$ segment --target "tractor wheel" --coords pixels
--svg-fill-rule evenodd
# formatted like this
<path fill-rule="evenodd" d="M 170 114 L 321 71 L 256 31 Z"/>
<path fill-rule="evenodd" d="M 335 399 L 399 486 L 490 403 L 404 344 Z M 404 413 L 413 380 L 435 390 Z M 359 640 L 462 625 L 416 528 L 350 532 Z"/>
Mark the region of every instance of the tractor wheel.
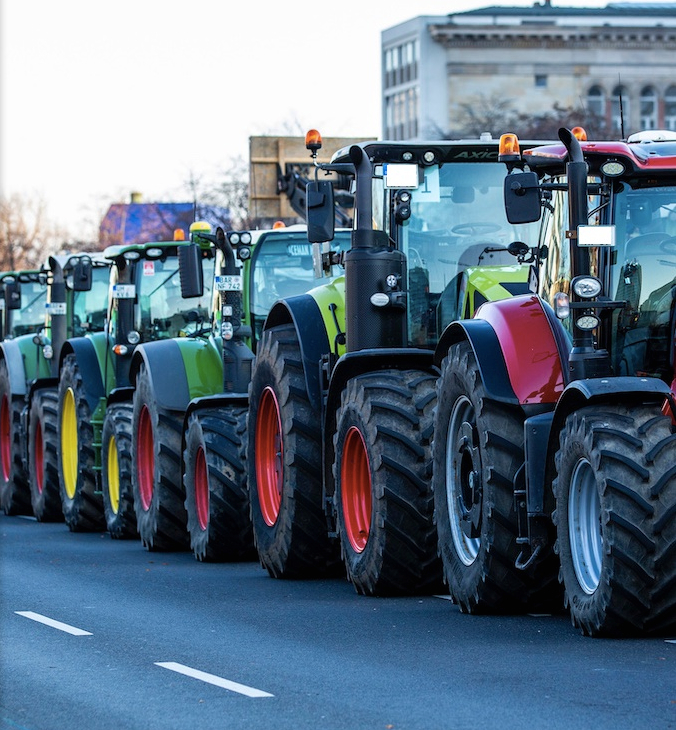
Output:
<path fill-rule="evenodd" d="M 327 575 L 340 563 L 337 543 L 330 540 L 322 500 L 321 449 L 322 429 L 319 403 L 310 404 L 306 390 L 300 345 L 293 325 L 280 325 L 265 332 L 259 344 L 250 390 L 250 402 L 247 426 L 249 434 L 247 454 L 248 478 L 254 539 L 260 561 L 273 578 L 297 578 Z"/>
<path fill-rule="evenodd" d="M 337 415 L 337 429 L 334 439 L 335 510 L 347 574 L 358 593 L 368 595 L 405 595 L 439 592 L 442 587 L 442 567 L 437 552 L 436 529 L 433 522 L 433 498 L 431 488 L 431 442 L 436 377 L 422 371 L 379 371 L 350 379 L 342 395 L 342 403 Z"/>
<path fill-rule="evenodd" d="M 445 576 L 452 597 L 462 611 L 468 613 L 507 613 L 560 608 L 560 596 L 556 578 L 556 560 L 551 550 L 526 570 L 516 569 L 516 562 L 521 551 L 517 541 L 517 518 L 514 501 L 514 478 L 524 462 L 523 417 L 520 411 L 487 399 L 474 353 L 468 342 L 461 342 L 452 346 L 443 363 L 437 387 L 437 409 L 435 419 L 433 454 L 433 487 L 438 538 Z"/>
<path fill-rule="evenodd" d="M 132 487 L 132 405 L 128 403 L 109 405 L 104 419 L 102 431 L 101 474 L 104 514 L 108 531 L 112 539 L 121 539 L 138 537 Z"/>
<path fill-rule="evenodd" d="M 201 561 L 239 561 L 253 559 L 255 555 L 244 461 L 246 442 L 246 408 L 233 406 L 192 413 L 189 421 L 184 454 L 187 522 L 194 556 Z"/>
<path fill-rule="evenodd" d="M 58 461 L 58 445 L 57 422 L 58 395 L 56 390 L 47 389 L 36 392 L 32 399 L 29 417 L 28 450 L 29 454 L 29 487 L 33 513 L 39 522 L 64 522 L 59 484 Z"/>
<path fill-rule="evenodd" d="M 153 390 L 151 379 L 144 365 L 138 373 L 133 400 L 132 432 L 135 436 L 132 451 L 132 479 L 134 506 L 139 534 L 146 549 L 159 551 L 188 549 L 187 517 L 185 507 L 185 495 L 181 478 L 181 458 L 182 419 L 158 408 Z"/>
<path fill-rule="evenodd" d="M 560 447 L 556 457 L 557 476 L 553 486 L 556 498 L 555 523 L 557 530 L 557 543 L 566 602 L 573 624 L 590 636 L 621 636 L 661 632 L 673 629 L 676 624 L 676 470 L 676 446 L 669 419 L 662 416 L 658 406 L 604 404 L 582 408 L 568 417 L 560 436 Z"/>
<path fill-rule="evenodd" d="M 98 487 L 95 470 L 94 432 L 91 421 L 92 413 L 86 397 L 80 369 L 75 355 L 71 354 L 64 359 L 59 382 L 58 395 L 59 424 L 58 429 L 58 456 L 59 478 L 62 506 L 65 521 L 72 532 L 105 530 L 105 522 L 103 514 L 103 502 Z"/>
<path fill-rule="evenodd" d="M 28 482 L 28 475 L 23 465 L 22 452 L 21 423 L 21 412 L 23 404 L 23 398 L 13 398 L 9 378 L 7 363 L 3 358 L 0 362 L 0 506 L 6 515 L 31 515 L 31 509 L 30 492 Z"/>

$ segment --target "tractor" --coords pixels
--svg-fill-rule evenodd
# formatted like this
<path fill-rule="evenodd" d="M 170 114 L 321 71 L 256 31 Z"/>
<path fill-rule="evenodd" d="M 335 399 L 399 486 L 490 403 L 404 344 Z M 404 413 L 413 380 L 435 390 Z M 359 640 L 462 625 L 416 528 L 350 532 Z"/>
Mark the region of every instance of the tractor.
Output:
<path fill-rule="evenodd" d="M 182 298 L 178 273 L 178 250 L 189 245 L 182 230 L 176 229 L 174 240 L 109 246 L 102 254 L 110 266 L 110 275 L 104 290 L 109 291 L 106 327 L 86 336 L 66 340 L 60 354 L 58 392 L 58 481 L 62 511 L 69 529 L 76 532 L 106 530 L 113 539 L 136 537 L 137 533 L 131 488 L 132 408 L 133 389 L 129 374 L 135 348 L 143 343 L 180 336 L 189 337 L 201 330 L 208 313 L 209 290 L 189 299 Z M 198 253 L 205 260 L 213 262 L 213 251 L 207 243 Z"/>
<path fill-rule="evenodd" d="M 520 151 L 515 135 L 502 135 L 501 159 L 508 167 L 504 187 L 507 219 L 515 225 L 542 220 L 537 259 L 532 268 L 530 293 L 481 305 L 473 319 L 454 322 L 445 336 L 438 383 L 434 435 L 433 486 L 440 549 L 451 596 L 464 613 L 485 613 L 568 608 L 573 624 L 589 636 L 621 636 L 672 631 L 676 621 L 676 437 L 674 429 L 676 278 L 676 133 L 644 133 L 621 142 L 590 142 L 581 128 L 559 130 L 560 143 Z"/>
<path fill-rule="evenodd" d="M 56 468 L 56 396 L 58 357 L 65 340 L 103 326 L 105 297 L 102 305 L 99 292 L 92 290 L 92 282 L 107 278 L 107 265 L 99 260 L 98 254 L 80 253 L 69 255 L 50 256 L 36 276 L 32 273 L 19 274 L 15 283 L 5 282 L 6 302 L 10 307 L 19 300 L 22 306 L 19 318 L 12 314 L 8 321 L 9 332 L 26 327 L 25 333 L 4 340 L 0 346 L 1 447 L 2 461 L 3 507 L 7 513 L 33 513 L 39 521 L 61 521 L 63 517 L 58 499 L 58 476 Z M 39 308 L 42 308 L 42 325 L 37 332 L 31 333 Z M 21 288 L 21 300 L 17 299 L 17 283 Z"/>
<path fill-rule="evenodd" d="M 190 545 L 197 560 L 241 560 L 254 556 L 245 473 L 247 393 L 253 360 L 269 308 L 279 297 L 303 294 L 315 284 L 312 250 L 304 226 L 289 226 L 257 231 L 197 232 L 195 238 L 212 243 L 217 251 L 210 324 L 201 337 L 172 339 L 144 344 L 133 354 L 132 377 L 136 387 L 133 404 L 134 448 L 132 458 L 132 479 L 138 526 L 143 543 L 150 550 L 183 549 Z M 204 278 L 195 246 L 182 251 L 181 277 L 185 295 L 200 292 Z M 337 256 L 349 240 L 349 231 L 338 232 L 333 249 Z"/>
<path fill-rule="evenodd" d="M 526 292 L 538 225 L 509 225 L 502 200 L 504 168 L 498 161 L 498 143 L 491 139 L 424 142 L 365 142 L 336 152 L 329 163 L 316 163 L 322 137 L 312 129 L 305 142 L 315 160 L 316 180 L 306 183 L 308 234 L 320 270 L 342 262 L 345 276 L 298 297 L 279 300 L 269 312 L 258 348 L 249 394 L 247 466 L 254 538 L 259 560 L 273 578 L 295 578 L 329 575 L 341 570 L 341 559 L 357 592 L 372 595 L 413 594 L 441 590 L 441 563 L 438 554 L 431 488 L 431 452 L 437 376 L 434 352 L 449 322 L 471 314 L 483 302 Z M 323 243 L 332 239 L 334 222 L 331 183 L 319 177 L 320 171 L 353 177 L 355 221 L 349 250 L 340 258 Z"/>

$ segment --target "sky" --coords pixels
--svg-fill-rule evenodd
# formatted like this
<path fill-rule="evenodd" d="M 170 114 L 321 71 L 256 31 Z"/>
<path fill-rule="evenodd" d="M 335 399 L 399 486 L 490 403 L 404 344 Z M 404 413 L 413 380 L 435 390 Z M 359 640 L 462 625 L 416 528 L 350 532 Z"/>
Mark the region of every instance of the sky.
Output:
<path fill-rule="evenodd" d="M 44 199 L 50 219 L 78 238 L 92 236 L 95 223 L 111 202 L 127 202 L 130 191 L 142 191 L 145 200 L 190 200 L 187 183 L 191 176 L 212 181 L 238 156 L 248 161 L 248 137 L 255 135 L 303 135 L 308 128 L 318 128 L 324 136 L 380 137 L 380 35 L 383 30 L 420 15 L 440 15 L 494 5 L 531 6 L 533 0 L 343 0 L 332 2 L 325 0 L 146 0 L 0 0 L 0 192 L 7 197 L 15 193 Z M 610 0 L 553 0 L 554 6 L 603 7 Z"/>

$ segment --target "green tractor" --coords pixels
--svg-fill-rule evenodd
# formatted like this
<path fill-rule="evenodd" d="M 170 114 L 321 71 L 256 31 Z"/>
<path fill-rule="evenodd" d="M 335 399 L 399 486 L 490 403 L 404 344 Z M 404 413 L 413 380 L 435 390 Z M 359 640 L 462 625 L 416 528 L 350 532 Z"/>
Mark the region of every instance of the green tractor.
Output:
<path fill-rule="evenodd" d="M 56 460 L 56 395 L 58 355 L 66 339 L 103 325 L 103 319 L 96 313 L 102 302 L 91 296 L 92 281 L 107 276 L 107 266 L 94 254 L 80 253 L 71 255 L 51 256 L 37 275 L 33 272 L 20 273 L 15 282 L 5 282 L 6 303 L 12 307 L 18 301 L 22 305 L 6 319 L 9 333 L 16 332 L 17 336 L 5 339 L 0 346 L 0 406 L 3 509 L 8 513 L 33 513 L 39 521 L 63 520 L 59 502 L 51 498 L 57 483 Z M 42 324 L 37 332 L 32 333 L 40 308 L 42 308 Z"/>
<path fill-rule="evenodd" d="M 134 537 L 137 533 L 130 484 L 132 401 L 133 388 L 130 379 L 130 368 L 135 347 L 148 341 L 180 337 L 189 338 L 200 331 L 208 314 L 209 292 L 185 300 L 181 295 L 178 271 L 178 251 L 190 243 L 178 234 L 177 240 L 115 246 L 105 249 L 104 256 L 110 265 L 108 305 L 105 328 L 86 336 L 67 340 L 60 353 L 57 401 L 59 413 L 57 463 L 59 492 L 62 512 L 71 531 L 94 531 L 107 529 L 112 538 Z M 207 243 L 198 253 L 202 257 L 213 262 L 213 252 Z"/>
<path fill-rule="evenodd" d="M 131 370 L 135 385 L 133 416 L 134 449 L 132 473 L 138 529 L 145 547 L 155 550 L 188 548 L 188 539 L 198 560 L 235 560 L 254 555 L 243 459 L 246 446 L 247 393 L 253 360 L 268 311 L 279 296 L 301 295 L 315 284 L 312 252 L 304 225 L 250 232 L 222 232 L 197 234 L 215 245 L 217 252 L 212 305 L 212 324 L 205 337 L 183 338 L 146 344 L 136 350 Z M 186 294 L 201 291 L 202 268 L 186 249 L 181 271 Z M 349 231 L 338 232 L 333 249 L 337 256 L 349 240 Z"/>
<path fill-rule="evenodd" d="M 274 578 L 322 576 L 339 569 L 341 553 L 347 574 L 358 592 L 366 594 L 409 594 L 440 590 L 442 572 L 437 547 L 431 488 L 431 446 L 438 371 L 433 357 L 447 325 L 459 316 L 471 316 L 480 303 L 528 291 L 537 225 L 511 226 L 506 219 L 502 199 L 504 174 L 496 141 L 367 142 L 337 152 L 330 163 L 316 168 L 355 178 L 355 224 L 344 260 L 345 278 L 300 296 L 277 301 L 267 318 L 257 353 L 249 394 L 247 466 L 254 539 L 260 561 Z M 327 269 L 338 258 L 321 243 L 333 236 L 332 189 L 328 181 L 316 179 L 306 187 L 308 235 Z M 312 131 L 305 140 L 314 157 L 322 142 Z"/>

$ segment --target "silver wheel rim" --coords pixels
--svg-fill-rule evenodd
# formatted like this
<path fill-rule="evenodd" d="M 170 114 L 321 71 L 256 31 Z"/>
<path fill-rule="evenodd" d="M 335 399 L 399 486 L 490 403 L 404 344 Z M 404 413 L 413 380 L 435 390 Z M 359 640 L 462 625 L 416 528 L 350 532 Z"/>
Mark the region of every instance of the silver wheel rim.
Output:
<path fill-rule="evenodd" d="M 474 407 L 471 402 L 466 396 L 461 396 L 455 403 L 449 421 L 449 426 L 446 445 L 446 485 L 447 505 L 453 542 L 456 553 L 465 566 L 470 566 L 476 559 L 480 549 L 480 538 L 473 538 L 468 536 L 463 529 L 463 515 L 460 505 L 464 502 L 463 487 L 463 479 L 467 469 L 467 459 L 472 460 L 473 447 L 466 443 L 466 438 L 463 434 L 469 427 L 473 428 L 475 421 Z M 477 459 L 479 455 L 475 453 L 473 458 Z"/>
<path fill-rule="evenodd" d="M 600 582 L 603 551 L 603 541 L 600 518 L 600 502 L 593 468 L 587 459 L 580 459 L 573 470 L 570 487 L 568 509 L 569 537 L 574 570 L 580 586 L 587 595 L 593 594 Z"/>

